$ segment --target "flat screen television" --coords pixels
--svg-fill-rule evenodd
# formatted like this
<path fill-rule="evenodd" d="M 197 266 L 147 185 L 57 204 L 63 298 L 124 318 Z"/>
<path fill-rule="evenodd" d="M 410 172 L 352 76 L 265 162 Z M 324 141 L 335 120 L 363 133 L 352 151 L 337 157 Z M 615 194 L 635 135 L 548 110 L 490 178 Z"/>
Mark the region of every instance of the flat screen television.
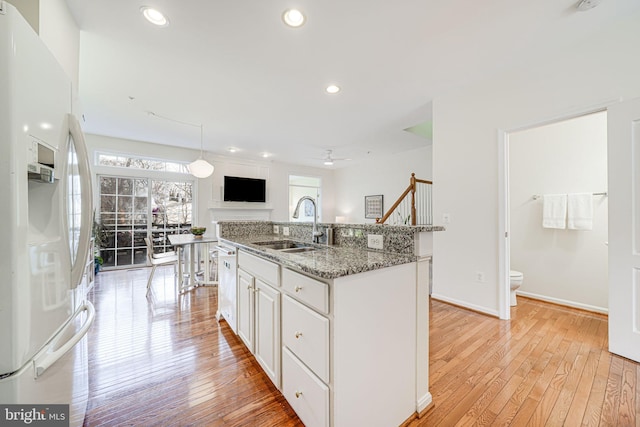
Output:
<path fill-rule="evenodd" d="M 266 202 L 266 180 L 262 179 L 248 178 L 242 177 L 224 176 L 223 197 L 223 201 L 236 202 Z"/>

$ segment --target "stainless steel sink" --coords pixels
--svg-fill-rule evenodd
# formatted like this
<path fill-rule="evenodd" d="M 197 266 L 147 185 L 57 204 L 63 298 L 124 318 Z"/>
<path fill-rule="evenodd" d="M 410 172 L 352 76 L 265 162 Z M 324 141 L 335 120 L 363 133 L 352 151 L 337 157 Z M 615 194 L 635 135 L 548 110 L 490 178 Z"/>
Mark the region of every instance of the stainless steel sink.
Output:
<path fill-rule="evenodd" d="M 315 251 L 317 248 L 309 246 L 306 246 L 302 247 L 297 247 L 279 250 L 280 252 L 289 253 L 298 253 L 302 252 Z"/>
<path fill-rule="evenodd" d="M 279 250 L 290 252 L 299 252 L 311 250 L 315 250 L 315 248 L 304 243 L 297 242 L 289 240 L 285 240 L 283 241 L 276 241 L 256 242 L 253 244 L 260 246 L 270 249 Z"/>

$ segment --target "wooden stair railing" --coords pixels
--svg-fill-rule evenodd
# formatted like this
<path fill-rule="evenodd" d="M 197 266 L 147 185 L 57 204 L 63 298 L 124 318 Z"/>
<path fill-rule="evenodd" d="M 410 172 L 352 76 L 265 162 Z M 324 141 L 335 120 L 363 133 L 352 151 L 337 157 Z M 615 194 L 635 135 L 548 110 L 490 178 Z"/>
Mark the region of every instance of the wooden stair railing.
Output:
<path fill-rule="evenodd" d="M 433 185 L 432 181 L 424 180 L 416 178 L 414 173 L 412 172 L 409 185 L 388 211 L 384 214 L 382 218 L 376 218 L 376 224 L 384 224 L 410 193 L 411 200 L 410 215 L 411 225 L 417 225 L 416 193 L 417 185 L 420 184 Z M 427 206 L 429 210 L 431 209 L 430 196 L 430 192 Z M 429 212 L 429 218 L 431 213 Z"/>

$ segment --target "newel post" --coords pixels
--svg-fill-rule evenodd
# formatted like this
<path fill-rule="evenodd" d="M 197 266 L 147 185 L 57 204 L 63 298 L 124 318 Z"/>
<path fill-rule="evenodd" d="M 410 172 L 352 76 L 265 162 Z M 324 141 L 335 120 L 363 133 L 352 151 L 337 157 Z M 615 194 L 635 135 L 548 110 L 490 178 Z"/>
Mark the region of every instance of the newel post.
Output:
<path fill-rule="evenodd" d="M 411 194 L 411 225 L 415 226 L 416 224 L 416 220 L 417 216 L 416 211 L 415 197 L 416 187 L 416 182 L 415 173 L 412 173 L 411 176 L 410 180 Z"/>

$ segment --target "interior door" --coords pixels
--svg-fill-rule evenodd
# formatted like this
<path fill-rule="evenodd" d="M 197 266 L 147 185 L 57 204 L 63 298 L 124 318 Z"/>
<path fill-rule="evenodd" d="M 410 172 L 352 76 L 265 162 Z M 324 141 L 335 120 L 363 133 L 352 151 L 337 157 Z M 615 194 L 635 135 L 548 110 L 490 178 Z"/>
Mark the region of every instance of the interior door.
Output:
<path fill-rule="evenodd" d="M 609 196 L 609 350 L 624 357 L 640 362 L 640 98 L 608 107 L 608 164 Z"/>

